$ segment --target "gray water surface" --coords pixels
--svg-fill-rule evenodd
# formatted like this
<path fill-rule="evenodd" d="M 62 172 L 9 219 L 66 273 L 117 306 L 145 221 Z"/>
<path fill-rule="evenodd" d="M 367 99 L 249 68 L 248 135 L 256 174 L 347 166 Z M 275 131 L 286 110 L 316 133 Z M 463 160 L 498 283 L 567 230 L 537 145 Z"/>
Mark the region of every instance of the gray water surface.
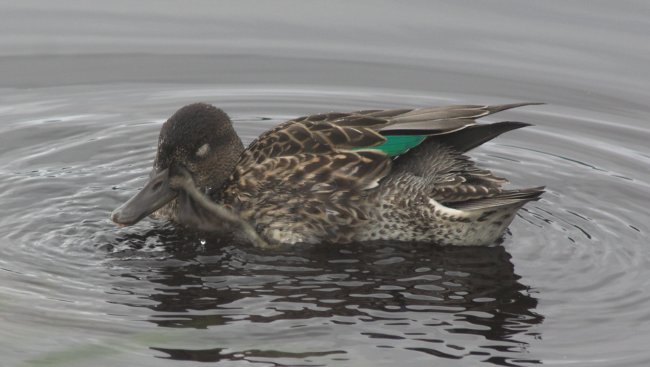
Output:
<path fill-rule="evenodd" d="M 645 366 L 650 364 L 650 258 L 647 235 L 650 231 L 650 106 L 650 7 L 647 2 L 567 1 L 420 2 L 362 1 L 358 2 L 244 1 L 217 4 L 212 1 L 66 2 L 25 1 L 0 4 L 0 366 L 247 366 L 453 366 L 498 365 Z M 547 185 L 547 194 L 521 211 L 500 243 L 484 248 L 454 248 L 423 244 L 378 243 L 363 245 L 262 251 L 221 238 L 209 238 L 149 219 L 129 228 L 119 228 L 109 221 L 109 213 L 141 187 L 151 168 L 159 127 L 179 106 L 198 101 L 213 103 L 228 112 L 245 144 L 276 124 L 293 117 L 325 111 L 529 101 L 548 103 L 500 113 L 486 121 L 519 120 L 536 125 L 506 134 L 470 153 L 476 161 L 520 187 Z"/>

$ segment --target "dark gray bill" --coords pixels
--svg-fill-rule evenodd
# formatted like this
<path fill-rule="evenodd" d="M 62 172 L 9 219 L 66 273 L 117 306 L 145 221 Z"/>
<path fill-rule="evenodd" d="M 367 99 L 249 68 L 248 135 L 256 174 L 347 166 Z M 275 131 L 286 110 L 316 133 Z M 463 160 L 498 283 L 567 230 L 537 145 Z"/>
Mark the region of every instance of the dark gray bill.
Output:
<path fill-rule="evenodd" d="M 153 176 L 140 192 L 139 192 L 125 203 L 113 211 L 111 218 L 115 223 L 123 225 L 131 225 L 136 223 L 169 202 L 177 196 L 177 192 L 171 189 L 169 185 L 169 169 L 164 169 Z"/>

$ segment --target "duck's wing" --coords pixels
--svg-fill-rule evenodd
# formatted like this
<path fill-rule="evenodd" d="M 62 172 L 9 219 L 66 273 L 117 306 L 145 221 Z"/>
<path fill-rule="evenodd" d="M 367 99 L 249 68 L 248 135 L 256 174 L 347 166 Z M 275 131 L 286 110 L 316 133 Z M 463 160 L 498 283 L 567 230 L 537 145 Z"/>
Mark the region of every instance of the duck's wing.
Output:
<path fill-rule="evenodd" d="M 392 161 L 383 152 L 376 150 L 352 150 L 324 154 L 305 153 L 267 158 L 260 163 L 237 167 L 232 179 L 222 192 L 221 201 L 232 207 L 243 218 L 254 225 L 258 232 L 272 243 L 318 242 L 321 238 L 327 238 L 335 242 L 345 242 L 350 240 L 355 228 L 362 222 L 368 220 L 363 192 L 377 186 L 379 181 L 390 172 Z"/>
<path fill-rule="evenodd" d="M 410 109 L 366 110 L 347 113 L 333 112 L 306 116 L 287 121 L 264 133 L 250 145 L 241 158 L 239 165 L 257 164 L 269 158 L 305 153 L 321 154 L 341 150 L 377 148 L 390 156 L 397 156 L 420 144 L 429 136 L 448 135 L 449 144 L 462 151 L 468 150 L 504 132 L 527 125 L 523 123 L 513 122 L 504 122 L 499 125 L 477 125 L 475 120 L 503 110 L 538 103 L 519 103 L 490 106 L 464 105 Z M 468 128 L 468 134 L 452 134 Z"/>
<path fill-rule="evenodd" d="M 265 159 L 300 154 L 322 154 L 329 153 L 339 150 L 350 150 L 356 148 L 371 147 L 382 143 L 386 140 L 377 130 L 387 122 L 383 119 L 356 113 L 328 113 L 303 117 L 287 121 L 264 133 L 251 143 L 240 159 L 238 166 L 247 166 L 262 163 Z"/>

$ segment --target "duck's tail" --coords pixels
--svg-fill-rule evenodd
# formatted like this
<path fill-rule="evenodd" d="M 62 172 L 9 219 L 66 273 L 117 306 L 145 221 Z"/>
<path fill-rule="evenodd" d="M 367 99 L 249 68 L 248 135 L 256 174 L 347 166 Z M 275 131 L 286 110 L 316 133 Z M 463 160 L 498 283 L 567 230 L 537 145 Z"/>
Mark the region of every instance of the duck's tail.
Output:
<path fill-rule="evenodd" d="M 544 186 L 529 188 L 523 189 L 505 190 L 500 193 L 493 196 L 481 198 L 460 202 L 457 202 L 447 205 L 455 209 L 465 211 L 482 211 L 495 208 L 504 207 L 521 207 L 527 202 L 539 200 L 540 196 L 546 191 Z"/>

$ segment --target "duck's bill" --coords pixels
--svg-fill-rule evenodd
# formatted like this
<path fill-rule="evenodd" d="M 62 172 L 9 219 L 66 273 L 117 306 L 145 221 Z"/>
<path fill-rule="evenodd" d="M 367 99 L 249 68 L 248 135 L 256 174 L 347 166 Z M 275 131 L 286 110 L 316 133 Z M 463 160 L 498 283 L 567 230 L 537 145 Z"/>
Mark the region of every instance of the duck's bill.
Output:
<path fill-rule="evenodd" d="M 122 225 L 133 225 L 160 208 L 172 200 L 177 196 L 177 192 L 171 189 L 169 183 L 169 170 L 165 169 L 155 174 L 144 187 L 143 189 L 125 203 L 113 211 L 111 218 L 115 223 Z"/>

